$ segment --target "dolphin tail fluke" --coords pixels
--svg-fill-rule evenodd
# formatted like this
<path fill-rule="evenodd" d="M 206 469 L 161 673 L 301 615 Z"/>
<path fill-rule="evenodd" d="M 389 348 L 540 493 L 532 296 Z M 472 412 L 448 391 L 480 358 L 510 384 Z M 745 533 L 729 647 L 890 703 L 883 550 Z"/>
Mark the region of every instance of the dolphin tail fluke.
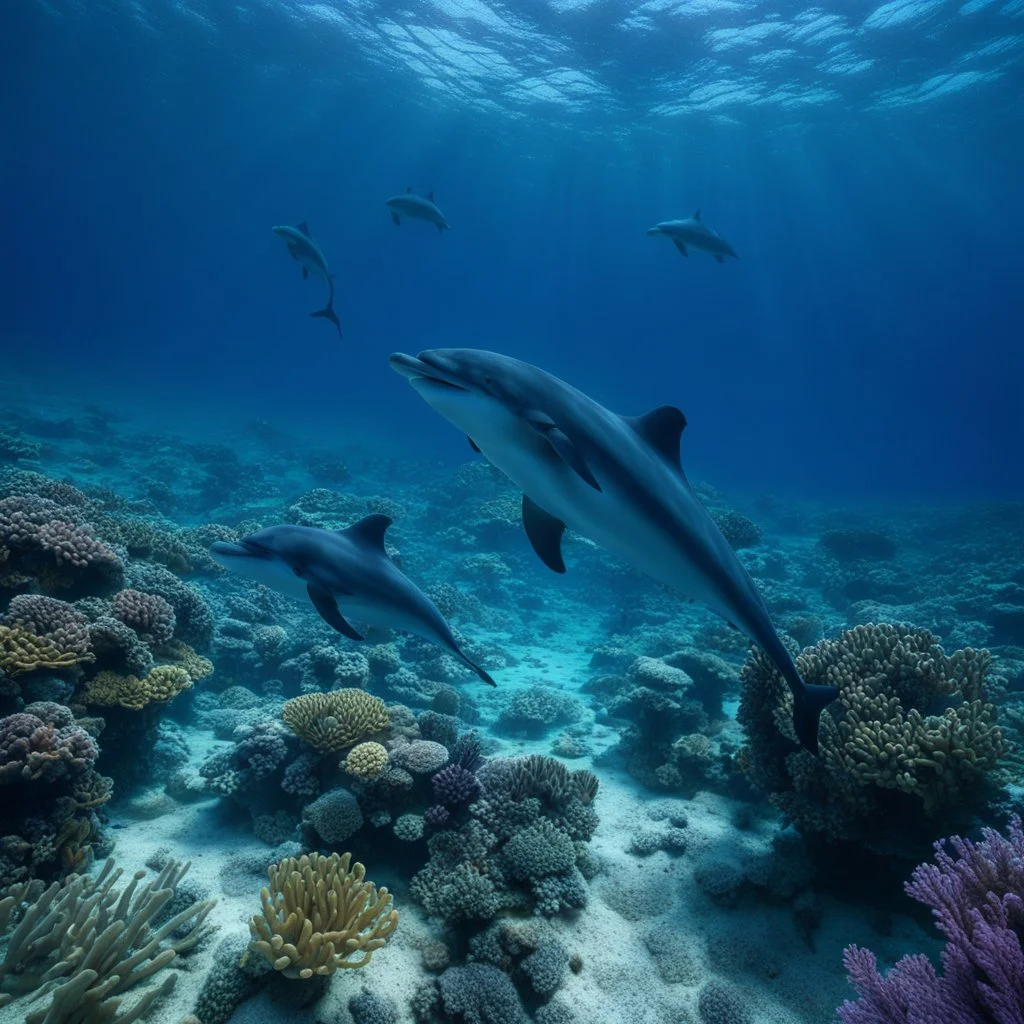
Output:
<path fill-rule="evenodd" d="M 823 710 L 840 695 L 838 689 L 832 686 L 812 684 L 803 684 L 802 690 L 795 700 L 794 707 L 794 728 L 800 744 L 813 753 L 818 754 L 818 728 L 820 716 Z"/>
<path fill-rule="evenodd" d="M 330 290 L 327 304 L 325 308 L 320 310 L 314 311 L 310 315 L 315 318 L 325 318 L 335 325 L 339 335 L 339 338 L 343 339 L 343 334 L 339 320 L 333 308 L 334 289 L 333 282 L 333 275 L 330 275 L 328 279 Z"/>

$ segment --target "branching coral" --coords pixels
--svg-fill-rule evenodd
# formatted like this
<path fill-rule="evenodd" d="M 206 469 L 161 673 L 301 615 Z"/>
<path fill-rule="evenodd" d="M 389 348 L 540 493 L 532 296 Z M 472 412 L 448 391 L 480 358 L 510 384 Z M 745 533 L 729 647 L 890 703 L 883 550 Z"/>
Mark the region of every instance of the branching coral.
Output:
<path fill-rule="evenodd" d="M 44 668 L 69 668 L 79 663 L 93 661 L 93 655 L 88 652 L 82 653 L 74 650 L 62 649 L 57 642 L 37 635 L 19 626 L 0 625 L 0 670 L 12 676 L 35 671 Z"/>
<path fill-rule="evenodd" d="M 351 749 L 343 763 L 346 772 L 361 779 L 370 779 L 382 774 L 388 762 L 388 751 L 380 744 L 372 741 L 361 743 Z"/>
<path fill-rule="evenodd" d="M 157 644 L 169 642 L 173 636 L 176 622 L 174 610 L 168 601 L 158 595 L 146 593 L 130 588 L 121 591 L 114 595 L 111 604 L 113 616 L 130 627 L 149 644 Z"/>
<path fill-rule="evenodd" d="M 989 653 L 968 648 L 947 656 L 930 632 L 900 625 L 862 625 L 804 651 L 796 661 L 805 682 L 836 686 L 840 696 L 821 720 L 819 759 L 797 748 L 792 734 L 791 695 L 763 651 L 754 651 L 745 666 L 739 720 L 747 728 L 748 744 L 739 758 L 752 781 L 802 829 L 825 832 L 832 838 L 865 839 L 867 833 L 886 818 L 879 814 L 882 791 L 891 790 L 915 798 L 926 815 L 935 818 L 954 805 L 968 801 L 1003 754 L 1004 744 L 995 706 L 984 699 L 984 682 L 990 663 Z"/>
<path fill-rule="evenodd" d="M 365 880 L 365 868 L 360 862 L 350 866 L 351 854 L 287 858 L 268 868 L 269 886 L 261 890 L 262 911 L 251 918 L 252 949 L 261 953 L 277 971 L 290 978 L 308 979 L 316 975 L 330 975 L 339 969 L 359 969 L 369 964 L 373 953 L 384 945 L 397 926 L 399 918 L 387 889 Z"/>
<path fill-rule="evenodd" d="M 286 701 L 282 709 L 282 719 L 295 734 L 323 753 L 339 752 L 353 745 L 365 737 L 380 731 L 388 725 L 388 713 L 383 700 L 358 689 L 342 689 L 328 693 L 304 694 Z"/>
<path fill-rule="evenodd" d="M 173 987 L 177 975 L 165 974 L 162 983 L 146 988 L 129 1008 L 120 1010 L 124 994 L 158 974 L 180 954 L 194 947 L 208 931 L 204 922 L 215 901 L 193 903 L 163 922 L 156 924 L 189 866 L 171 860 L 154 880 L 139 886 L 145 872 L 138 872 L 122 889 L 116 886 L 122 872 L 109 859 L 96 879 L 73 874 L 62 883 L 55 882 L 33 901 L 9 937 L 0 970 L 0 1007 L 21 996 L 29 1008 L 24 1018 L 27 1024 L 94 1024 L 101 1021 L 122 1024 L 140 1019 L 156 1001 Z M 0 931 L 4 928 L 17 904 L 30 894 L 25 886 L 0 903 Z M 193 921 L 185 937 L 175 937 L 179 929 Z"/>
<path fill-rule="evenodd" d="M 838 1012 L 844 1024 L 904 1024 L 919 1021 L 940 1024 L 1009 1024 L 1024 1019 L 1024 951 L 1020 940 L 1024 930 L 1024 833 L 1019 816 L 1011 821 L 1006 838 L 992 829 L 985 829 L 982 841 L 976 844 L 959 837 L 935 843 L 935 863 L 919 865 L 906 887 L 909 896 L 932 909 L 938 927 L 948 941 L 941 958 L 944 973 L 940 977 L 926 956 L 905 956 L 884 979 L 878 971 L 876 958 L 870 951 L 850 945 L 844 952 L 844 963 L 861 999 L 844 1003 Z M 944 849 L 948 841 L 955 857 Z"/>

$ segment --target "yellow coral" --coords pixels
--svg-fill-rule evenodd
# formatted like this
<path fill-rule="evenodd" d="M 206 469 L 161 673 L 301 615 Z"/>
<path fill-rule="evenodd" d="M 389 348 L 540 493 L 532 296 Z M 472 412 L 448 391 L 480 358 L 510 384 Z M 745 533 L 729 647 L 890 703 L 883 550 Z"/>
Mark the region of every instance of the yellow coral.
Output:
<path fill-rule="evenodd" d="M 316 855 L 285 859 L 268 867 L 270 886 L 261 890 L 262 911 L 251 918 L 252 949 L 263 954 L 276 970 L 291 978 L 307 979 L 315 975 L 330 975 L 339 969 L 359 969 L 370 962 L 373 952 L 382 947 L 398 925 L 399 915 L 385 886 L 378 890 L 372 882 L 365 881 L 365 867 L 359 862 L 350 867 L 351 853 L 327 857 Z"/>
<path fill-rule="evenodd" d="M 323 753 L 337 752 L 351 746 L 364 737 L 380 731 L 389 724 L 388 712 L 383 701 L 359 689 L 348 688 L 325 693 L 304 694 L 286 701 L 282 709 L 282 719 L 295 734 Z"/>
<path fill-rule="evenodd" d="M 388 753 L 385 747 L 376 742 L 371 741 L 361 743 L 351 749 L 343 762 L 344 770 L 360 779 L 368 779 L 375 778 L 383 772 L 388 762 Z"/>
<path fill-rule="evenodd" d="M 51 639 L 39 636 L 19 626 L 0 625 L 0 670 L 11 676 L 44 668 L 56 669 L 70 667 L 81 662 L 90 662 L 94 660 L 93 654 L 60 649 Z"/>
<path fill-rule="evenodd" d="M 140 710 L 151 703 L 165 703 L 192 686 L 192 679 L 187 671 L 180 666 L 162 665 L 153 668 L 143 680 L 131 675 L 121 675 L 108 671 L 101 672 L 87 684 L 85 694 L 86 703 L 105 706 L 118 706 L 132 710 Z"/>
<path fill-rule="evenodd" d="M 166 644 L 162 645 L 159 650 L 160 655 L 168 658 L 178 663 L 189 675 L 194 683 L 214 673 L 214 666 L 210 660 L 200 655 L 189 645 L 177 640 L 172 640 Z"/>

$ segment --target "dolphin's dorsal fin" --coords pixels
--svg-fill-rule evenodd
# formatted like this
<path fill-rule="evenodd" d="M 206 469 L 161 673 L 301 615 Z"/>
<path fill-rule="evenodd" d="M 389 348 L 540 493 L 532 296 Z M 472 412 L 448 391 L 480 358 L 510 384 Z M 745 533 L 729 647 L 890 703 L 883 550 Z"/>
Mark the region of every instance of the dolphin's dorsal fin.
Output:
<path fill-rule="evenodd" d="M 644 415 L 628 419 L 635 431 L 670 464 L 681 470 L 680 448 L 681 434 L 687 424 L 686 418 L 682 411 L 672 405 L 658 407 Z"/>
<path fill-rule="evenodd" d="M 701 221 L 701 212 L 700 208 L 698 208 L 695 213 L 693 219 L 697 221 Z"/>
<path fill-rule="evenodd" d="M 386 531 L 393 522 L 392 518 L 384 514 L 376 513 L 367 516 L 339 532 L 351 539 L 366 546 L 378 548 L 381 552 L 385 552 L 384 542 Z"/>
<path fill-rule="evenodd" d="M 434 191 L 432 190 L 426 194 L 427 201 L 434 202 Z"/>
<path fill-rule="evenodd" d="M 303 221 L 297 225 L 297 229 L 305 235 L 311 238 L 312 236 L 308 223 L 309 222 Z"/>

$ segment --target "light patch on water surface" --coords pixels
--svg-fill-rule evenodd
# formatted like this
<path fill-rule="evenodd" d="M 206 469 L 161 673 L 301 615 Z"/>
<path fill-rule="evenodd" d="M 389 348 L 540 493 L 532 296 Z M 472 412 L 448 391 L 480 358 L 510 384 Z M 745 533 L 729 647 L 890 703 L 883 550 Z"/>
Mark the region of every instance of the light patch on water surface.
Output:
<path fill-rule="evenodd" d="M 1024 36 L 1018 35 L 1010 35 L 993 40 L 986 44 L 963 54 L 959 59 L 960 64 L 973 60 L 1002 55 L 1018 48 L 1024 40 Z"/>
<path fill-rule="evenodd" d="M 992 5 L 998 0 L 968 0 L 968 2 L 963 4 L 960 8 L 958 13 L 962 15 L 968 15 L 976 13 L 981 10 Z"/>
<path fill-rule="evenodd" d="M 824 13 L 817 8 L 804 13 L 796 19 L 799 24 L 788 32 L 788 41 L 809 44 L 816 44 L 852 34 L 852 30 L 846 19 L 838 15 Z"/>
<path fill-rule="evenodd" d="M 772 50 L 765 53 L 755 54 L 748 57 L 748 63 L 755 66 L 764 68 L 776 66 L 792 58 L 799 56 L 799 51 L 791 48 Z"/>
<path fill-rule="evenodd" d="M 878 8 L 863 21 L 862 29 L 887 29 L 922 21 L 943 6 L 944 0 L 892 0 Z"/>
<path fill-rule="evenodd" d="M 712 50 L 716 52 L 721 52 L 740 47 L 752 47 L 775 35 L 786 33 L 787 27 L 782 21 L 768 21 L 747 26 L 743 28 L 726 28 L 709 30 L 704 37 Z"/>
<path fill-rule="evenodd" d="M 816 65 L 817 69 L 827 74 L 838 75 L 851 75 L 862 74 L 871 68 L 875 63 L 874 59 L 862 57 L 858 54 L 847 44 L 843 43 L 830 48 L 828 58 Z"/>
<path fill-rule="evenodd" d="M 961 92 L 972 87 L 996 80 L 1001 77 L 1002 72 L 985 72 L 965 71 L 934 76 L 917 86 L 898 88 L 882 93 L 878 98 L 878 106 L 886 108 L 911 106 Z"/>

